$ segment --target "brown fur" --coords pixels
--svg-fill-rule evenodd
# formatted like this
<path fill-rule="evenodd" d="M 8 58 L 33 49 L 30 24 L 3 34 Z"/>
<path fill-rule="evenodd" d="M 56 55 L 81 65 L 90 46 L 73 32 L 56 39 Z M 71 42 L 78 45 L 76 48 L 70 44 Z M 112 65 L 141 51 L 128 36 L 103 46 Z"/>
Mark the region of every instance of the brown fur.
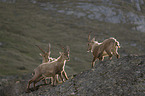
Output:
<path fill-rule="evenodd" d="M 50 57 L 50 52 L 51 54 L 50 48 L 51 50 L 51 45 L 49 42 L 48 51 L 47 52 L 43 50 L 40 46 L 37 45 L 37 47 L 42 51 L 42 55 L 40 52 L 40 56 L 42 56 L 42 60 L 43 58 L 42 63 L 50 62 L 58 60 L 57 59 Z M 63 81 L 59 81 L 58 77 L 59 79 L 58 73 L 57 75 L 56 73 L 56 78 L 55 76 L 57 83 L 60 83 L 65 82 L 64 79 L 67 80 L 68 80 L 68 79 L 67 75 L 65 71 L 62 71 L 61 77 L 60 78 L 63 78 L 64 77 Z M 44 77 L 44 82 L 46 85 L 47 81 Z M 51 79 L 51 83 L 53 78 L 48 77 Z M 64 66 L 66 62 L 67 61 L 64 61 Z"/>
<path fill-rule="evenodd" d="M 96 60 L 98 59 L 103 61 L 104 59 L 104 57 L 109 56 L 109 60 L 110 58 L 111 60 L 113 55 L 115 55 L 118 59 L 120 56 L 117 51 L 118 49 L 119 47 L 120 49 L 119 43 L 116 39 L 111 37 L 112 38 L 106 39 L 101 43 L 98 43 L 97 40 L 96 42 L 94 37 L 90 42 L 90 37 L 89 35 L 88 42 L 89 40 L 88 47 L 88 52 L 91 51 L 93 55 L 92 66 L 93 67 Z"/>
<path fill-rule="evenodd" d="M 32 78 L 28 83 L 27 89 L 29 90 L 30 86 L 30 85 L 33 81 L 34 85 L 34 89 L 35 88 L 35 84 L 44 78 L 48 77 L 52 77 L 53 79 L 52 85 L 56 85 L 54 83 L 56 78 L 55 77 L 57 73 L 59 75 L 61 80 L 63 79 L 61 75 L 63 71 L 65 74 L 64 68 L 65 64 L 64 61 L 69 59 L 69 50 L 67 47 L 67 52 L 65 49 L 63 53 L 60 53 L 60 55 L 57 59 L 56 61 L 44 63 L 40 64 L 35 70 L 34 68 L 35 74 Z"/>

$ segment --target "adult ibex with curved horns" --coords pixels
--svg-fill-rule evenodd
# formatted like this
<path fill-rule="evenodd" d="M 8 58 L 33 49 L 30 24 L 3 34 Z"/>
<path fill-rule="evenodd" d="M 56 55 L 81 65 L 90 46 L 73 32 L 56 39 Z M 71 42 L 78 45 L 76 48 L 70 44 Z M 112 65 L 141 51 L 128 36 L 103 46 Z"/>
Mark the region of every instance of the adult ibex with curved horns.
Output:
<path fill-rule="evenodd" d="M 64 71 L 64 69 L 63 69 L 65 65 L 64 61 L 67 60 L 69 60 L 69 51 L 70 51 L 69 47 L 66 48 L 64 48 L 63 52 L 60 52 L 60 56 L 58 57 L 56 61 L 49 62 L 40 64 L 37 68 L 34 69 L 35 73 L 33 77 L 32 78 L 28 83 L 27 90 L 29 90 L 30 86 L 30 85 L 33 81 L 34 85 L 34 89 L 35 88 L 35 84 L 41 80 L 47 77 L 53 77 L 53 80 L 52 85 L 56 85 L 54 84 L 55 80 L 55 76 L 57 73 L 60 77 L 62 81 L 62 77 L 61 74 L 62 76 L 62 71 Z"/>
<path fill-rule="evenodd" d="M 90 52 L 91 51 L 93 55 L 92 66 L 93 67 L 95 63 L 96 60 L 98 59 L 103 61 L 104 59 L 104 57 L 109 56 L 109 60 L 110 58 L 111 60 L 113 55 L 115 55 L 118 59 L 120 56 L 117 51 L 118 51 L 118 47 L 119 49 L 120 47 L 119 43 L 115 38 L 111 37 L 109 39 L 105 39 L 102 43 L 98 43 L 98 41 L 95 41 L 95 37 L 91 40 L 90 41 L 91 35 L 90 37 L 91 31 L 88 36 L 88 47 L 87 52 Z"/>

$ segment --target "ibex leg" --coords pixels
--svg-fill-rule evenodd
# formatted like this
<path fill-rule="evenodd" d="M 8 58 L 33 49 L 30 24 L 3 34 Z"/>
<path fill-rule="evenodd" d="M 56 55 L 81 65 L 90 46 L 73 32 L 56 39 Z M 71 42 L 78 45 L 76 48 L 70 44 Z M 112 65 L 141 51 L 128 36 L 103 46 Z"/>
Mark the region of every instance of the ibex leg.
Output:
<path fill-rule="evenodd" d="M 56 77 L 56 82 L 58 83 L 62 83 L 62 82 L 61 75 L 57 74 Z M 59 77 L 60 79 L 61 81 L 59 81 Z"/>
<path fill-rule="evenodd" d="M 117 51 L 118 49 L 119 48 L 115 48 L 111 51 L 113 51 L 113 54 L 117 57 L 115 58 L 120 58 L 120 56 Z"/>
<path fill-rule="evenodd" d="M 93 69 L 95 62 L 97 58 L 98 57 L 93 57 L 92 66 Z"/>
<path fill-rule="evenodd" d="M 31 80 L 29 80 L 27 88 L 28 90 L 30 87 L 30 85 L 33 81 L 34 85 L 34 89 L 35 87 L 35 81 L 38 80 L 36 79 L 40 77 L 40 75 L 34 75 Z"/>
<path fill-rule="evenodd" d="M 54 75 L 53 78 L 52 86 L 55 86 L 55 83 L 56 79 Z"/>
<path fill-rule="evenodd" d="M 112 55 L 110 50 L 105 50 L 109 56 L 110 61 L 111 60 L 113 55 Z"/>
<path fill-rule="evenodd" d="M 61 81 L 57 82 L 59 83 L 62 83 L 63 81 L 63 77 L 62 79 L 61 73 L 57 74 L 59 75 Z"/>
<path fill-rule="evenodd" d="M 63 75 L 64 76 L 67 81 L 68 79 L 68 77 L 65 71 L 63 71 L 61 75 Z"/>
<path fill-rule="evenodd" d="M 34 81 L 31 80 L 33 79 L 29 80 L 27 87 L 28 90 L 30 88 L 30 84 Z"/>
<path fill-rule="evenodd" d="M 103 61 L 104 57 L 103 58 L 103 53 L 104 51 L 103 50 L 98 54 L 97 58 L 102 61 Z"/>

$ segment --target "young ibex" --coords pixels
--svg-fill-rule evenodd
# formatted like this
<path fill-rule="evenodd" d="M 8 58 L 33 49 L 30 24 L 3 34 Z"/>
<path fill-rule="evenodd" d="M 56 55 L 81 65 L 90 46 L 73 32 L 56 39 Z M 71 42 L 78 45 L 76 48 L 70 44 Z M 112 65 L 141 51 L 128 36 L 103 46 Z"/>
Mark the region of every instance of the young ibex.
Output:
<path fill-rule="evenodd" d="M 53 77 L 53 81 L 52 85 L 56 85 L 54 84 L 55 80 L 55 76 L 57 73 L 60 77 L 62 81 L 62 77 L 61 75 L 62 71 L 64 71 L 65 62 L 64 64 L 65 60 L 69 60 L 69 48 L 67 47 L 68 48 L 64 48 L 64 52 L 60 52 L 60 56 L 58 57 L 56 61 L 44 63 L 40 64 L 35 70 L 34 68 L 35 74 L 32 78 L 28 83 L 27 89 L 29 90 L 30 86 L 30 85 L 33 81 L 34 85 L 34 89 L 35 88 L 35 84 L 44 78 L 49 77 Z"/>
<path fill-rule="evenodd" d="M 93 55 L 92 66 L 93 67 L 96 60 L 97 59 L 102 60 L 103 62 L 104 58 L 104 57 L 109 56 L 109 60 L 110 58 L 111 60 L 113 55 L 115 55 L 118 59 L 120 56 L 117 51 L 118 49 L 119 48 L 120 48 L 119 42 L 114 38 L 112 37 L 103 41 L 102 43 L 98 43 L 98 42 L 97 40 L 96 42 L 94 37 L 91 41 L 90 38 L 90 34 L 89 32 L 88 39 L 88 51 L 87 52 L 91 51 Z"/>

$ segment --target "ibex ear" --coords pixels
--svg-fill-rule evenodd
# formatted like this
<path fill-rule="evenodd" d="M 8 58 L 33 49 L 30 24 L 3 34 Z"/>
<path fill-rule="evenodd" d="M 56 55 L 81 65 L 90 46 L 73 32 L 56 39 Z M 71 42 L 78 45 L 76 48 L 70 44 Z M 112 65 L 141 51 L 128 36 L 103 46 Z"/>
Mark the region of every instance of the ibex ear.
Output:
<path fill-rule="evenodd" d="M 68 46 L 66 47 L 68 52 L 70 51 L 70 47 Z"/>
<path fill-rule="evenodd" d="M 59 52 L 60 56 L 62 53 L 63 52 Z"/>
<path fill-rule="evenodd" d="M 49 53 L 50 56 L 51 52 L 51 50 Z"/>
<path fill-rule="evenodd" d="M 47 53 L 50 52 L 51 46 L 50 42 L 48 45 L 48 49 Z"/>
<path fill-rule="evenodd" d="M 95 41 L 95 37 L 90 41 L 94 42 Z"/>
<path fill-rule="evenodd" d="M 39 55 L 42 56 L 41 52 Z"/>

